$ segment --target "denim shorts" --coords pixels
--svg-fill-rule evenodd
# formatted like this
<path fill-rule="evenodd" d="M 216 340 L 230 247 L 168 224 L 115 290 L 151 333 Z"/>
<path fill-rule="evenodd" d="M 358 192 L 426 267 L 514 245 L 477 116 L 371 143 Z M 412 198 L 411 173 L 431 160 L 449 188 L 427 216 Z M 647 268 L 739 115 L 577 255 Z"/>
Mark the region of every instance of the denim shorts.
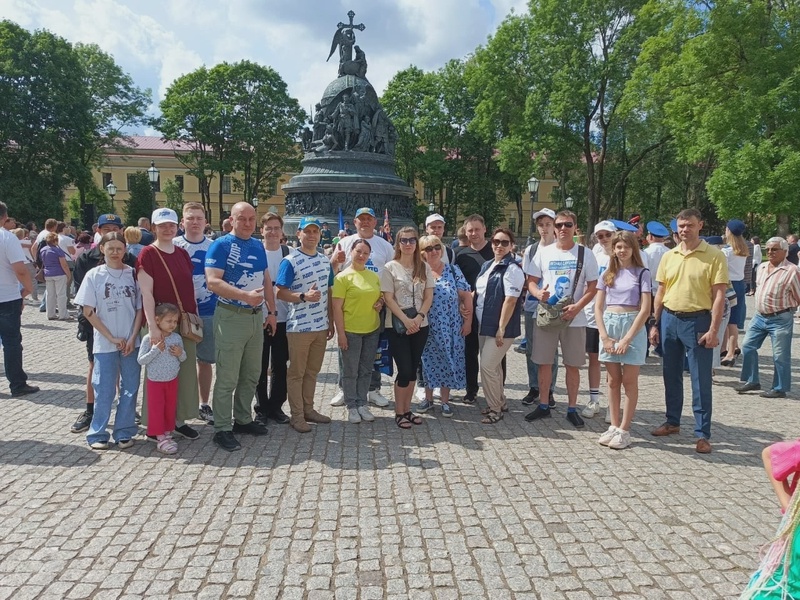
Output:
<path fill-rule="evenodd" d="M 196 351 L 196 356 L 198 361 L 210 364 L 215 364 L 215 348 L 214 337 L 213 316 L 209 316 L 207 317 L 201 317 L 203 322 L 203 340 L 197 344 Z"/>
<path fill-rule="evenodd" d="M 646 361 L 646 354 L 648 343 L 646 332 L 646 327 L 642 327 L 629 345 L 628 349 L 624 355 L 608 354 L 601 345 L 598 359 L 603 362 L 633 365 L 644 365 Z M 610 338 L 618 340 L 625 336 L 632 326 L 639 312 L 617 313 L 606 311 L 603 316 L 603 320 L 607 333 Z"/>

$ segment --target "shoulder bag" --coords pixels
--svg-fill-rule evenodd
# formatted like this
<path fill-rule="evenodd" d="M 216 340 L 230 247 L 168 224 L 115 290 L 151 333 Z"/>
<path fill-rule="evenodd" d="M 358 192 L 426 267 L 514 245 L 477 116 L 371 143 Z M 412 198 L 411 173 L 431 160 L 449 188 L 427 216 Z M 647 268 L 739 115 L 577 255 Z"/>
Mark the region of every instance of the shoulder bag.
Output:
<path fill-rule="evenodd" d="M 540 328 L 553 331 L 562 329 L 570 325 L 570 321 L 563 319 L 563 308 L 573 303 L 573 299 L 583 267 L 585 247 L 579 244 L 578 249 L 577 267 L 574 281 L 570 294 L 562 298 L 553 305 L 550 305 L 544 302 L 539 302 L 537 308 L 536 325 Z"/>
<path fill-rule="evenodd" d="M 392 327 L 398 335 L 407 335 L 407 328 L 401 319 L 392 313 Z M 412 275 L 412 307 L 401 310 L 408 318 L 412 319 L 417 316 L 418 312 L 415 306 L 415 285 Z"/>
<path fill-rule="evenodd" d="M 183 337 L 199 344 L 203 339 L 203 324 L 202 320 L 197 314 L 185 312 L 172 274 L 158 248 L 153 248 L 162 262 L 169 277 L 177 300 L 180 313 L 179 333 Z"/>

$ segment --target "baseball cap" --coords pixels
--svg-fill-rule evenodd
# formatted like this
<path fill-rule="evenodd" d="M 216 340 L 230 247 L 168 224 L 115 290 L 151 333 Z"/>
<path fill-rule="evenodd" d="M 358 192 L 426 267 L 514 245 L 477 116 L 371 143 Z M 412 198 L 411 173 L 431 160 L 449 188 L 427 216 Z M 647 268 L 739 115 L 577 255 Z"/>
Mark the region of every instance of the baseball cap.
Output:
<path fill-rule="evenodd" d="M 727 226 L 728 230 L 735 236 L 741 236 L 745 232 L 746 226 L 744 222 L 737 219 L 732 220 L 728 221 Z"/>
<path fill-rule="evenodd" d="M 641 219 L 641 215 L 637 213 L 633 213 L 630 217 L 628 221 L 629 224 L 633 225 L 637 225 L 640 223 Z"/>
<path fill-rule="evenodd" d="M 724 242 L 722 236 L 716 235 L 712 236 L 709 236 L 705 237 L 705 240 L 708 244 L 713 245 L 722 245 Z"/>
<path fill-rule="evenodd" d="M 649 233 L 655 237 L 663 238 L 664 237 L 669 237 L 670 234 L 668 229 L 661 223 L 657 221 L 651 221 L 646 224 L 646 228 Z"/>
<path fill-rule="evenodd" d="M 437 221 L 441 221 L 442 223 L 446 223 L 446 221 L 443 216 L 437 213 L 433 213 L 428 216 L 425 221 L 425 225 L 426 227 L 431 223 Z"/>
<path fill-rule="evenodd" d="M 159 208 L 153 211 L 151 221 L 153 225 L 157 225 L 165 223 L 171 223 L 178 224 L 178 218 L 176 213 L 174 210 L 167 208 Z"/>
<path fill-rule="evenodd" d="M 114 225 L 121 228 L 123 225 L 122 221 L 120 217 L 114 214 L 104 214 L 99 217 L 97 225 L 101 227 L 105 225 Z"/>
<path fill-rule="evenodd" d="M 619 230 L 637 232 L 639 228 L 635 226 L 623 221 L 614 219 L 609 219 L 610 222 Z"/>
<path fill-rule="evenodd" d="M 303 230 L 307 227 L 311 225 L 318 227 L 316 228 L 321 228 L 320 222 L 318 219 L 311 217 L 303 217 L 300 222 L 298 226 L 298 230 Z"/>
<path fill-rule="evenodd" d="M 612 222 L 608 220 L 604 220 L 597 223 L 594 228 L 594 233 L 598 233 L 599 231 L 614 232 L 617 230 L 616 226 Z"/>
<path fill-rule="evenodd" d="M 554 220 L 555 220 L 556 215 L 554 211 L 548 208 L 543 208 L 533 214 L 533 218 L 534 222 L 541 216 L 546 216 Z"/>
<path fill-rule="evenodd" d="M 357 218 L 361 215 L 366 214 L 373 217 L 374 218 L 376 218 L 376 215 L 373 209 L 368 207 L 364 207 L 359 209 L 358 209 L 355 214 L 355 218 Z"/>

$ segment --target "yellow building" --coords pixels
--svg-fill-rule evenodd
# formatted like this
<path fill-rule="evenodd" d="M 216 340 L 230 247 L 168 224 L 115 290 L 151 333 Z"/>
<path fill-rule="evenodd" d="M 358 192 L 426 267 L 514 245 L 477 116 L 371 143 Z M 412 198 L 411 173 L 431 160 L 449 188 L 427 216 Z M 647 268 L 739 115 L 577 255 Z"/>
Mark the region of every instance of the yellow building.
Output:
<path fill-rule="evenodd" d="M 150 168 L 152 162 L 159 172 L 159 181 L 156 187 L 156 202 L 162 206 L 167 199 L 161 189 L 168 180 L 175 180 L 182 191 L 184 202 L 202 202 L 198 179 L 187 173 L 186 167 L 176 158 L 176 154 L 190 151 L 177 143 L 166 141 L 156 136 L 133 136 L 130 140 L 130 152 L 109 151 L 106 155 L 106 164 L 95 172 L 95 183 L 104 190 L 112 180 L 117 190 L 114 199 L 114 207 L 117 214 L 124 215 L 126 202 L 130 193 L 129 177 L 140 171 L 145 172 Z M 542 177 L 537 194 L 532 202 L 530 193 L 525 191 L 522 202 L 522 220 L 518 220 L 517 207 L 509 202 L 503 210 L 504 220 L 501 224 L 519 232 L 523 236 L 528 235 L 531 213 L 545 207 L 557 210 L 557 206 L 549 200 L 557 186 L 557 181 Z M 216 178 L 212 180 L 210 189 L 211 207 L 210 223 L 216 228 L 220 221 L 218 202 L 219 185 L 223 185 L 223 211 L 229 212 L 233 204 L 246 199 L 241 191 L 235 190 L 234 182 L 236 174 L 220 179 Z M 257 212 L 259 218 L 270 210 L 285 215 L 285 197 L 282 186 L 290 181 L 294 173 L 289 173 L 282 176 L 272 184 L 269 198 L 260 197 Z M 417 197 L 426 203 L 429 199 L 422 184 L 415 185 Z M 76 190 L 72 188 L 66 190 L 67 197 Z"/>

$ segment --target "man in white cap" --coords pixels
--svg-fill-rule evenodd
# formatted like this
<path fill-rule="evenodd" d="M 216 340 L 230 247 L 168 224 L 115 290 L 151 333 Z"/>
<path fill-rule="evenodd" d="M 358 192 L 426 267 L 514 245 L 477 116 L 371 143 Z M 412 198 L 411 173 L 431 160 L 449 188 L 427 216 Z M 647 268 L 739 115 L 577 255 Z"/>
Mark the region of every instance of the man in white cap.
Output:
<path fill-rule="evenodd" d="M 443 216 L 437 213 L 432 213 L 426 218 L 425 222 L 426 234 L 436 236 L 441 240 L 444 235 L 446 221 Z M 442 261 L 446 264 L 451 264 L 454 260 L 454 250 L 449 247 L 445 247 L 445 252 L 442 257 Z"/>

